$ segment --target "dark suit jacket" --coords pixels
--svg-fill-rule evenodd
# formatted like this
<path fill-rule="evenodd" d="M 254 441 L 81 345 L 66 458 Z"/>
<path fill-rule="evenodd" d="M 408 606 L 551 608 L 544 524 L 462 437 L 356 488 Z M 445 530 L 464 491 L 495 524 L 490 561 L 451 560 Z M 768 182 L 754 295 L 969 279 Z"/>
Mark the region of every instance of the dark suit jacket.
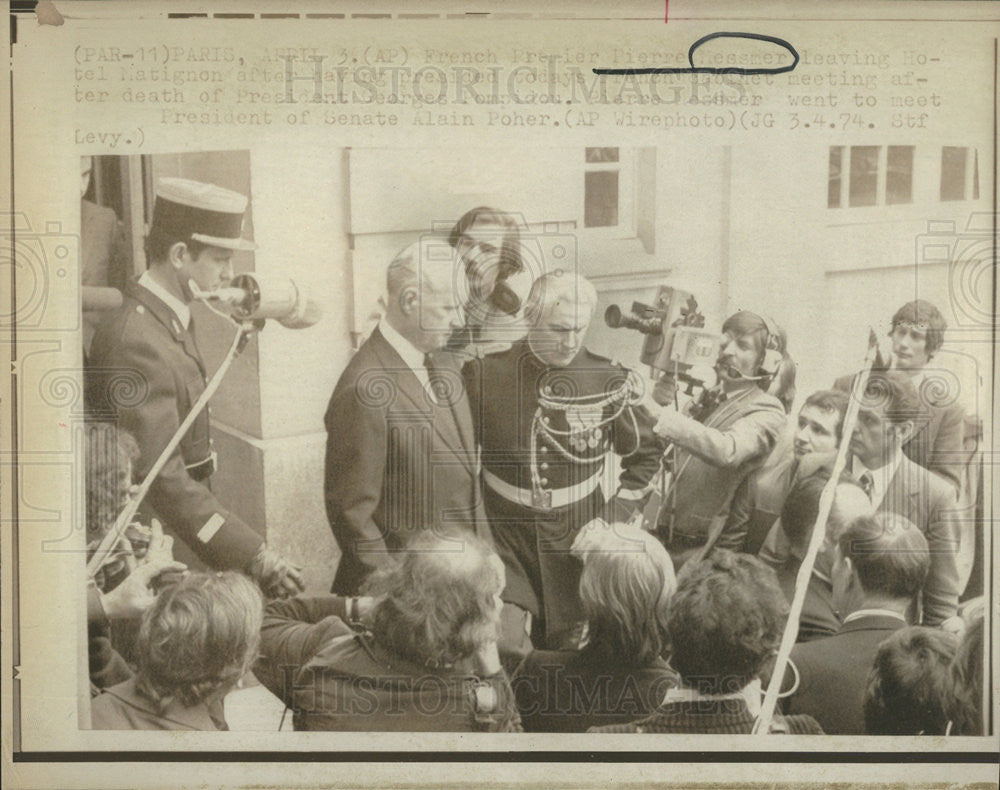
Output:
<path fill-rule="evenodd" d="M 324 419 L 328 434 L 325 469 L 325 496 L 328 518 L 342 553 L 332 590 L 342 594 L 354 594 L 371 571 L 386 561 L 389 551 L 401 549 L 422 530 L 448 527 L 471 530 L 490 540 L 480 493 L 476 450 L 469 409 L 460 373 L 444 353 L 436 358 L 437 371 L 451 393 L 450 402 L 436 403 L 377 328 L 349 362 L 333 393 Z"/>
<path fill-rule="evenodd" d="M 926 418 L 917 422 L 914 432 L 904 446 L 904 452 L 910 460 L 936 473 L 952 484 L 956 492 L 960 490 L 964 464 L 963 430 L 964 420 L 963 407 L 957 403 L 949 403 L 937 397 L 933 387 L 924 387 L 919 391 L 921 402 L 928 412 Z M 854 376 L 848 375 L 837 378 L 833 388 L 846 392 L 850 392 Z"/>
<path fill-rule="evenodd" d="M 731 519 L 730 507 L 736 490 L 752 472 L 763 463 L 772 449 L 786 419 L 784 409 L 778 399 L 754 386 L 735 393 L 711 412 L 702 425 L 692 425 L 689 434 L 676 438 L 675 476 L 672 484 L 673 510 L 665 506 L 660 522 L 660 532 L 668 546 L 679 545 L 682 541 L 692 546 L 702 545 L 720 521 L 726 524 L 715 545 L 738 551 L 742 549 L 748 523 L 744 520 Z"/>
<path fill-rule="evenodd" d="M 460 667 L 432 667 L 386 649 L 370 633 L 355 633 L 339 618 L 345 603 L 333 596 L 316 596 L 269 602 L 262 627 L 261 656 L 254 671 L 261 683 L 293 709 L 294 730 L 327 731 L 433 731 L 450 732 L 473 731 L 520 731 L 520 723 L 509 682 L 503 670 L 492 676 L 480 677 Z"/>
<path fill-rule="evenodd" d="M 808 714 L 817 720 L 826 734 L 861 734 L 865 732 L 862 706 L 869 673 L 872 667 L 878 646 L 895 631 L 905 626 L 904 620 L 886 616 L 865 616 L 843 624 L 837 633 L 830 636 L 795 645 L 791 654 L 791 660 L 798 672 L 798 686 L 792 695 L 783 700 L 783 711 L 788 714 Z M 794 673 L 787 670 L 783 687 L 791 689 Z"/>
<path fill-rule="evenodd" d="M 145 476 L 204 390 L 207 374 L 193 335 L 182 327 L 172 310 L 151 292 L 134 282 L 128 285 L 123 305 L 102 324 L 94 340 L 87 375 L 89 408 L 99 414 L 118 418 L 119 427 L 134 435 L 141 453 L 134 470 L 140 480 Z M 203 482 L 211 472 L 212 462 L 208 409 L 201 411 L 154 482 L 145 499 L 167 526 L 212 567 L 245 570 L 264 538 L 223 506 Z"/>
<path fill-rule="evenodd" d="M 212 709 L 205 702 L 188 708 L 175 701 L 168 704 L 165 710 L 161 711 L 151 702 L 137 692 L 134 678 L 106 690 L 91 701 L 92 728 L 103 730 L 191 730 L 208 731 L 229 729 L 221 719 L 222 707 L 218 705 Z M 213 710 L 217 715 L 213 717 Z"/>
<path fill-rule="evenodd" d="M 956 614 L 960 589 L 960 577 L 957 561 L 959 534 L 958 507 L 954 490 L 944 479 L 909 460 L 904 454 L 878 508 L 878 512 L 893 512 L 908 519 L 921 530 L 927 540 L 931 559 L 930 571 L 923 592 L 923 624 L 933 626 Z M 774 567 L 787 560 L 789 547 L 779 522 L 774 525 L 760 556 Z M 836 455 L 815 453 L 803 458 L 799 467 L 799 477 L 807 476 L 823 465 L 831 469 Z M 817 557 L 818 566 L 823 557 Z"/>
<path fill-rule="evenodd" d="M 648 666 L 631 668 L 624 665 L 622 657 L 590 645 L 581 651 L 561 650 L 537 650 L 528 655 L 511 680 L 525 732 L 585 732 L 589 727 L 629 722 L 656 709 L 663 700 L 666 690 L 678 684 L 678 675 L 660 658 Z"/>

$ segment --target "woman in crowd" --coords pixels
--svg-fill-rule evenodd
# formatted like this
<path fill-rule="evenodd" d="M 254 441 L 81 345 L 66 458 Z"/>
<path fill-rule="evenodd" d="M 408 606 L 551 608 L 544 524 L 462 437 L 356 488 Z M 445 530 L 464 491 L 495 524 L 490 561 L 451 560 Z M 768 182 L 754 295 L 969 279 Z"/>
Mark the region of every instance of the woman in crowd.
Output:
<path fill-rule="evenodd" d="M 162 591 L 143 616 L 136 644 L 137 675 L 112 687 L 92 701 L 92 725 L 94 729 L 181 730 L 226 730 L 223 707 L 223 697 L 235 687 L 257 655 L 262 619 L 262 599 L 258 588 L 247 576 L 234 572 L 189 574 Z"/>
<path fill-rule="evenodd" d="M 579 590 L 587 624 L 582 650 L 537 650 L 527 656 L 512 680 L 525 731 L 582 732 L 593 726 L 627 722 L 656 708 L 667 689 L 676 685 L 677 677 L 662 657 L 666 642 L 666 608 L 676 586 L 672 562 L 662 543 L 640 528 L 618 523 L 610 524 L 597 520 L 580 531 L 572 550 L 583 562 Z"/>
<path fill-rule="evenodd" d="M 670 666 L 680 674 L 680 686 L 668 690 L 660 706 L 652 714 L 631 723 L 594 728 L 599 732 L 737 734 L 750 734 L 760 709 L 762 696 L 761 673 L 778 648 L 789 609 L 772 570 L 755 557 L 717 548 L 707 559 L 686 563 L 679 574 L 677 589 L 670 603 L 667 622 L 671 648 Z M 771 732 L 791 734 L 823 734 L 817 722 L 809 715 L 774 716 Z"/>

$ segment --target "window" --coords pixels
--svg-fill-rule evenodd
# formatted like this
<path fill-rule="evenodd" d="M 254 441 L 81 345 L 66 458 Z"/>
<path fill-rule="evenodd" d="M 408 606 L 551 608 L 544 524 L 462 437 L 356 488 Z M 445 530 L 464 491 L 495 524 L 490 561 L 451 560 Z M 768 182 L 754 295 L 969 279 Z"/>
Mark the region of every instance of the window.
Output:
<path fill-rule="evenodd" d="M 828 183 L 828 208 L 855 207 L 905 204 L 913 202 L 913 178 L 914 146 L 831 146 L 829 156 Z"/>
<path fill-rule="evenodd" d="M 605 235 L 621 237 L 635 236 L 633 197 L 634 163 L 627 150 L 614 147 L 589 147 L 584 149 L 583 197 L 582 220 L 583 228 Z"/>
<path fill-rule="evenodd" d="M 888 205 L 912 203 L 913 168 L 914 146 L 889 146 L 887 150 L 886 189 L 885 201 Z"/>
<path fill-rule="evenodd" d="M 880 147 L 874 146 L 851 146 L 849 205 L 853 207 L 876 205 L 877 199 Z"/>
<path fill-rule="evenodd" d="M 941 157 L 940 201 L 979 200 L 978 151 L 970 148 L 963 147 L 943 146 Z"/>

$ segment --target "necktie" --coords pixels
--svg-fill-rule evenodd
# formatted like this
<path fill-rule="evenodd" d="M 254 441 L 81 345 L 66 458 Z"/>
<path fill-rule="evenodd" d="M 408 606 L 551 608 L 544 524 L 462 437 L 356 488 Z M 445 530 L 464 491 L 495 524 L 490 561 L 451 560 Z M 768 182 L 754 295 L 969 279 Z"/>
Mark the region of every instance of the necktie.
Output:
<path fill-rule="evenodd" d="M 428 375 L 428 379 L 430 384 L 430 394 L 435 403 L 443 403 L 447 402 L 447 394 L 446 390 L 447 384 L 443 377 L 434 365 L 430 353 L 424 355 L 423 363 Z"/>

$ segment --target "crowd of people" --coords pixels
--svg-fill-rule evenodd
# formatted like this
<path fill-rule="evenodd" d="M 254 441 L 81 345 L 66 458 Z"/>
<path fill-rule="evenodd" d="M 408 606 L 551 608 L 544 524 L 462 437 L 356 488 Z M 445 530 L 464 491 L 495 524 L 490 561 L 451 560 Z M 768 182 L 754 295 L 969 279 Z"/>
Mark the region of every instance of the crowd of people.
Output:
<path fill-rule="evenodd" d="M 721 324 L 712 380 L 658 371 L 655 385 L 583 345 L 598 300 L 594 285 L 570 269 L 537 270 L 521 253 L 520 223 L 507 212 L 480 206 L 463 215 L 447 238 L 426 238 L 401 250 L 387 267 L 384 315 L 341 374 L 326 411 L 325 504 L 341 555 L 330 593 L 304 592 L 300 568 L 217 500 L 208 483 L 215 466 L 207 410 L 198 413 L 152 483 L 141 510 L 91 577 L 88 594 L 93 726 L 99 729 L 226 729 L 224 699 L 249 672 L 286 705 L 295 730 L 751 733 L 760 717 L 764 688 L 779 684 L 779 713 L 770 720 L 771 732 L 791 734 L 983 734 L 988 731 L 983 607 L 966 595 L 970 574 L 958 547 L 973 538 L 963 410 L 924 381 L 947 328 L 939 309 L 923 299 L 906 303 L 891 318 L 891 353 L 807 396 L 794 420 L 795 368 L 785 331 L 769 316 L 743 309 Z M 212 185 L 167 178 L 159 185 L 146 248 L 149 269 L 126 287 L 125 304 L 98 324 L 88 355 L 88 542 L 102 546 L 130 495 L 195 407 L 208 379 L 197 345 L 189 303 L 228 284 L 232 251 L 247 246 L 240 229 L 247 198 Z M 187 569 L 172 557 L 172 535 L 185 543 L 207 570 Z M 139 372 L 143 397 L 121 397 L 114 380 L 124 372 Z M 787 627 L 795 629 L 796 644 L 777 678 L 774 657 Z M 790 604 L 797 597 L 802 612 L 789 624 Z"/>

